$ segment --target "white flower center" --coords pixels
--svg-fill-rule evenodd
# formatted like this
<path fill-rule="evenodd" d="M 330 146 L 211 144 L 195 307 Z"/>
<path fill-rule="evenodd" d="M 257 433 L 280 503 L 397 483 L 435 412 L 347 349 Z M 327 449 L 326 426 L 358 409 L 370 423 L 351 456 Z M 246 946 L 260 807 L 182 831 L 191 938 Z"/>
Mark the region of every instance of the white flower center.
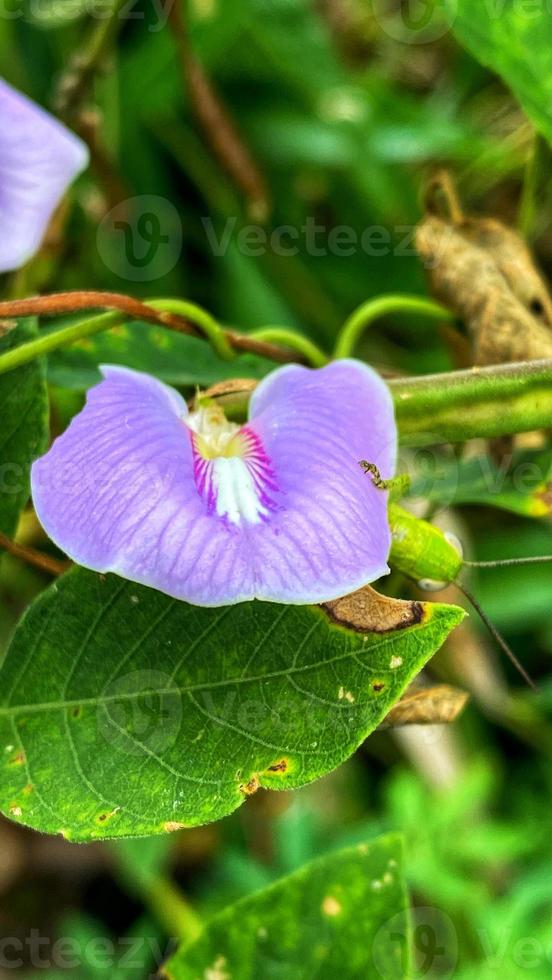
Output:
<path fill-rule="evenodd" d="M 192 433 L 192 443 L 194 455 L 194 475 L 197 489 L 207 506 L 208 512 L 237 525 L 243 520 L 254 525 L 267 517 L 273 507 L 267 491 L 276 489 L 270 462 L 258 437 L 248 426 L 239 426 L 229 421 L 217 405 L 209 405 L 201 408 L 187 416 L 186 422 Z"/>
<path fill-rule="evenodd" d="M 205 458 L 212 459 L 221 456 L 232 456 L 240 454 L 239 446 L 232 446 L 235 437 L 240 430 L 240 426 L 228 420 L 223 411 L 217 404 L 210 404 L 190 413 L 186 419 L 187 426 L 196 434 L 197 448 Z"/>
<path fill-rule="evenodd" d="M 220 457 L 212 461 L 212 472 L 211 476 L 213 489 L 216 500 L 216 512 L 219 517 L 226 517 L 231 523 L 239 524 L 242 518 L 249 523 L 259 523 L 270 511 L 262 504 L 260 486 L 255 481 L 246 461 L 240 457 L 234 456 L 230 458 Z"/>

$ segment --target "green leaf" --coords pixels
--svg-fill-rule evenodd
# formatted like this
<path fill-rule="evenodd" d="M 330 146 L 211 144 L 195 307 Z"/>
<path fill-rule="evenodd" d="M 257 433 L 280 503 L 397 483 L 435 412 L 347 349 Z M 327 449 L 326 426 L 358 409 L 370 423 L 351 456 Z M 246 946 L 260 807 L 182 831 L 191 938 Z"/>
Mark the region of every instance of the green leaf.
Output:
<path fill-rule="evenodd" d="M 288 980 L 293 977 L 315 977 L 319 980 L 333 980 L 337 976 L 403 980 L 410 975 L 410 933 L 406 891 L 403 876 L 401 839 L 393 834 L 313 861 L 293 874 L 229 907 L 207 924 L 203 933 L 195 942 L 180 948 L 164 969 L 169 980 L 195 980 L 199 977 L 217 977 L 221 980 L 248 980 L 252 977 Z"/>
<path fill-rule="evenodd" d="M 30 467 L 33 460 L 45 450 L 48 431 L 48 403 L 43 360 L 37 360 L 13 371 L 0 375 L 0 531 L 11 537 L 15 532 L 20 512 L 28 500 Z M 36 323 L 33 319 L 19 322 L 17 327 L 0 338 L 0 353 L 31 339 L 36 333 Z"/>
<path fill-rule="evenodd" d="M 150 373 L 170 384 L 183 386 L 208 385 L 230 378 L 261 378 L 275 367 L 273 363 L 251 354 L 243 354 L 228 362 L 222 361 L 204 340 L 173 333 L 161 328 L 137 322 L 117 327 L 54 352 L 48 359 L 48 377 L 50 382 L 61 387 L 83 390 L 99 382 L 101 378 L 98 364 L 118 364 Z"/>
<path fill-rule="evenodd" d="M 552 98 L 552 20 L 547 3 L 518 2 L 520 0 L 446 0 L 454 33 L 475 58 L 498 73 L 507 83 L 538 130 L 552 143 L 552 116 L 549 111 Z"/>
<path fill-rule="evenodd" d="M 216 609 L 195 607 L 111 575 L 102 576 L 77 568 L 59 580 L 29 608 L 14 636 L 0 674 L 0 806 L 9 816 L 38 829 L 79 839 L 153 834 L 216 820 L 233 811 L 259 786 L 291 790 L 327 773 L 344 761 L 377 725 L 465 613 L 455 606 L 412 603 L 415 624 L 383 633 L 354 632 L 334 622 L 322 608 L 253 602 Z"/>
<path fill-rule="evenodd" d="M 515 453 L 512 458 L 507 457 L 499 464 L 486 453 L 465 461 L 452 458 L 424 473 L 424 467 L 419 465 L 418 472 L 412 479 L 410 490 L 411 496 L 422 496 L 427 500 L 447 506 L 454 504 L 479 504 L 489 506 L 527 517 L 541 518 L 550 516 L 552 512 L 552 450 L 538 451 L 525 450 Z M 427 458 L 420 454 L 421 461 Z"/>

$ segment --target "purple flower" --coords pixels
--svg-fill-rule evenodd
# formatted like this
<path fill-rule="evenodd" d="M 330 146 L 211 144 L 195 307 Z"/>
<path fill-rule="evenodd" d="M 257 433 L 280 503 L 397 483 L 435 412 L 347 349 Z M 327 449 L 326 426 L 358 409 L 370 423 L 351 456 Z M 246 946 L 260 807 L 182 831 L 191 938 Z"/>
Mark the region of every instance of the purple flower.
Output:
<path fill-rule="evenodd" d="M 287 603 L 321 602 L 337 598 L 387 573 L 390 542 L 386 493 L 374 487 L 357 464 L 362 457 L 375 463 L 385 479 L 393 475 L 396 449 L 396 430 L 390 393 L 378 374 L 357 360 L 340 360 L 316 371 L 292 364 L 274 371 L 253 391 L 248 422 L 241 427 L 228 421 L 219 407 L 211 402 L 190 413 L 180 394 L 148 375 L 115 366 L 103 367 L 104 380 L 89 392 L 86 406 L 32 469 L 32 492 L 37 515 L 53 541 L 76 562 L 98 571 L 111 571 L 197 605 L 217 606 L 255 598 Z"/>
<path fill-rule="evenodd" d="M 0 78 L 0 226 L 2 233 L 0 239 L 0 272 L 12 271 L 23 265 L 39 248 L 51 216 L 70 183 L 87 164 L 88 152 L 84 143 L 45 111 L 15 90 Z"/>

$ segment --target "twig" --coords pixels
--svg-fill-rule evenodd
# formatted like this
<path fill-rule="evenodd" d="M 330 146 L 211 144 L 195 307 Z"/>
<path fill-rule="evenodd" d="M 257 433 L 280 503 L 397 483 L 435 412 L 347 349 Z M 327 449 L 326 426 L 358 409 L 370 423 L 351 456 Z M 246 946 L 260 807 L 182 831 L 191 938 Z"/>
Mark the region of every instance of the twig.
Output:
<path fill-rule="evenodd" d="M 73 564 L 69 561 L 61 561 L 49 556 L 38 550 L 24 546 L 19 544 L 0 532 L 0 547 L 13 556 L 22 560 L 31 565 L 56 577 L 67 571 Z"/>
<path fill-rule="evenodd" d="M 552 358 L 404 379 L 388 381 L 395 405 L 396 418 L 403 444 L 423 446 L 443 442 L 460 443 L 476 437 L 490 438 L 549 427 L 552 410 Z M 200 308 L 180 300 L 152 300 L 151 305 L 117 294 L 89 292 L 75 292 L 0 303 L 0 316 L 53 314 L 98 306 L 116 310 L 48 333 L 0 355 L 0 374 L 70 343 L 120 324 L 131 316 L 194 336 L 201 336 L 201 324 L 209 315 Z M 297 353 L 231 330 L 220 331 L 234 350 L 245 350 L 278 362 L 295 362 L 303 360 Z M 170 309 L 182 309 L 183 305 L 191 311 L 194 320 L 170 313 Z"/>
<path fill-rule="evenodd" d="M 124 20 L 123 8 L 127 0 L 112 0 L 112 6 L 107 17 L 92 21 L 91 29 L 81 49 L 71 58 L 67 69 L 60 78 L 55 100 L 56 110 L 67 119 L 77 116 L 85 105 L 89 97 L 96 75 L 101 72 L 109 52 L 112 41 Z"/>
<path fill-rule="evenodd" d="M 267 218 L 269 207 L 269 194 L 265 180 L 249 149 L 240 134 L 228 110 L 223 104 L 212 83 L 192 50 L 180 2 L 174 2 L 169 5 L 169 24 L 175 40 L 184 80 L 194 112 L 214 154 L 235 184 L 245 194 L 255 219 L 263 221 Z"/>
<path fill-rule="evenodd" d="M 462 583 L 456 581 L 455 585 L 460 590 L 476 611 L 492 636 L 503 651 L 526 682 L 534 691 L 539 690 L 530 676 L 498 630 L 488 616 L 472 592 Z"/>
<path fill-rule="evenodd" d="M 141 320 L 201 339 L 204 335 L 200 327 L 189 319 L 172 313 L 165 309 L 156 308 L 126 295 L 108 292 L 86 291 L 74 291 L 11 301 L 0 302 L 0 317 L 49 316 L 89 309 L 100 309 L 120 311 L 130 318 Z M 277 362 L 295 362 L 302 359 L 293 352 L 268 342 L 230 330 L 225 330 L 224 334 L 230 345 L 235 351 L 247 351 Z M 98 332 L 118 323 L 103 320 L 102 324 L 98 323 Z M 168 300 L 164 305 L 169 307 L 172 301 Z M 82 334 L 96 332 L 92 329 Z M 39 345 L 40 339 L 31 343 Z"/>

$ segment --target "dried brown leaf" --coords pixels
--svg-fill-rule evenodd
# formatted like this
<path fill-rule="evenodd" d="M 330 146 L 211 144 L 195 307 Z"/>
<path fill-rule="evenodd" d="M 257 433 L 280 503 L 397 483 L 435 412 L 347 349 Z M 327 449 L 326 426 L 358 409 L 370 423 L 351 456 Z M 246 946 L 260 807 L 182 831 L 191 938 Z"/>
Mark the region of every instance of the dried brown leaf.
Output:
<path fill-rule="evenodd" d="M 254 390 L 258 383 L 256 380 L 252 379 L 231 378 L 214 384 L 203 393 L 205 397 L 216 398 L 239 393 L 246 393 L 248 394 Z"/>
<path fill-rule="evenodd" d="M 532 254 L 525 243 L 516 232 L 495 219 L 470 217 L 463 214 L 454 186 L 448 174 L 438 174 L 429 184 L 426 196 L 427 213 L 417 229 L 416 246 L 428 273 L 432 293 L 466 324 L 472 343 L 474 364 L 483 365 L 552 357 L 552 301 L 546 283 L 536 267 Z"/>
<path fill-rule="evenodd" d="M 456 720 L 464 708 L 469 698 L 468 693 L 457 688 L 443 684 L 434 687 L 407 692 L 393 707 L 388 714 L 380 727 L 384 728 L 408 725 L 431 724 L 448 724 Z"/>

